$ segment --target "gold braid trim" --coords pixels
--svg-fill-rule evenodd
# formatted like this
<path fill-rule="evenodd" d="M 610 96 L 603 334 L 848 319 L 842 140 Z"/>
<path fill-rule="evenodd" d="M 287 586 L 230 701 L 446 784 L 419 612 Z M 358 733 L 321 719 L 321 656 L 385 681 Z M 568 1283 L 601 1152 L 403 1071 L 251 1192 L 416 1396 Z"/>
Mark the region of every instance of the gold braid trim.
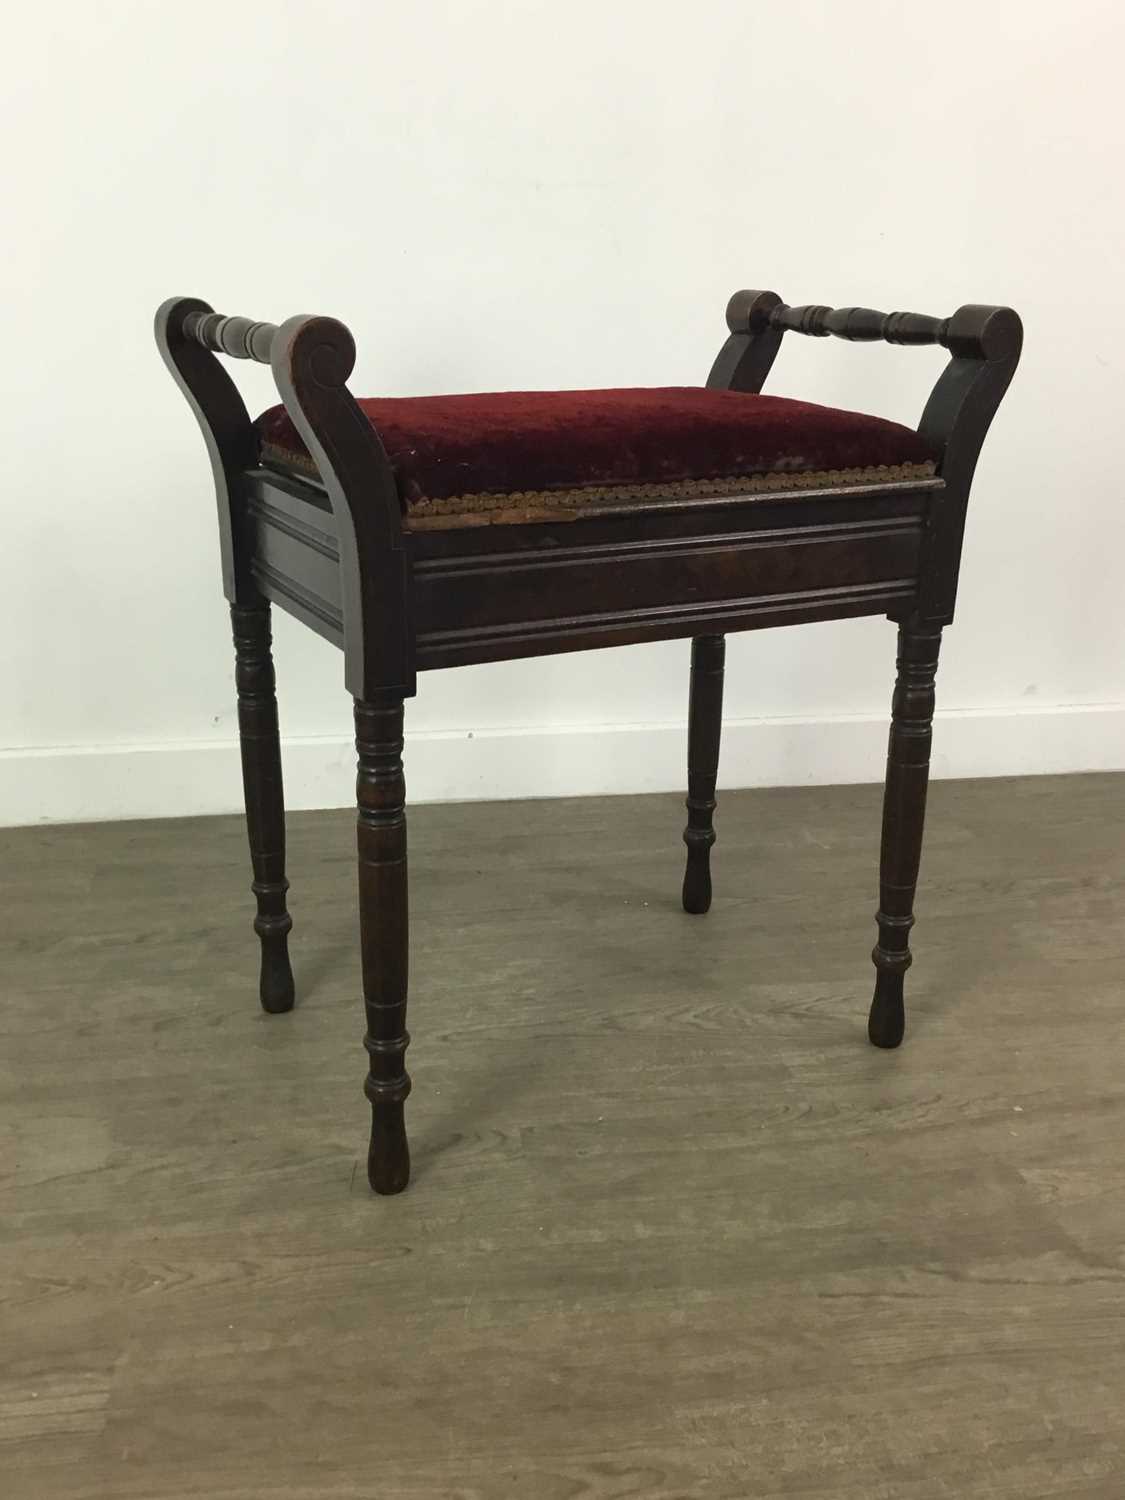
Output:
<path fill-rule="evenodd" d="M 778 470 L 758 474 L 649 483 L 607 484 L 568 489 L 470 493 L 439 499 L 424 497 L 406 504 L 404 521 L 408 529 L 439 529 L 467 526 L 577 519 L 580 511 L 596 505 L 644 505 L 662 501 L 841 487 L 933 478 L 937 468 L 932 461 L 816 471 Z M 316 467 L 311 457 L 264 443 L 260 454 L 267 462 L 317 475 Z"/>

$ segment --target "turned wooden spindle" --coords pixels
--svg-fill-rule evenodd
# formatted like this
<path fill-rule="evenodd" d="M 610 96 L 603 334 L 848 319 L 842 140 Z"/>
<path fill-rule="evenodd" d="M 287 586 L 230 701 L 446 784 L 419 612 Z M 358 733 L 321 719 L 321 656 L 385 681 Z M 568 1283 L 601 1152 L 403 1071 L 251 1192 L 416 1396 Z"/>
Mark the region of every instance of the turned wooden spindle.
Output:
<path fill-rule="evenodd" d="M 367 1025 L 364 1043 L 370 1060 L 364 1091 L 372 1107 L 372 1125 L 367 1175 L 373 1191 L 384 1195 L 400 1192 L 408 1185 L 410 1165 L 403 1109 L 412 1085 L 403 1061 L 410 1038 L 405 1028 L 408 982 L 408 902 L 402 695 L 388 692 L 367 701 L 355 700 L 357 771 L 357 831 L 363 996 Z"/>
<path fill-rule="evenodd" d="M 688 850 L 682 893 L 683 908 L 689 913 L 702 914 L 708 912 L 712 897 L 710 851 L 716 839 L 713 821 L 721 732 L 725 650 L 725 638 L 721 635 L 705 635 L 692 640 L 689 708 L 687 825 L 682 836 Z"/>
<path fill-rule="evenodd" d="M 207 349 L 236 358 L 252 360 L 261 363 L 269 363 L 277 327 L 269 323 L 239 316 L 226 316 L 204 308 L 197 308 L 185 314 L 182 324 L 183 335 Z"/>
<path fill-rule="evenodd" d="M 780 304 L 769 309 L 764 315 L 772 329 L 817 337 L 835 336 L 847 341 L 879 341 L 907 345 L 948 344 L 951 319 L 901 311 L 885 312 L 863 307 L 834 308 L 824 305 L 789 306 Z"/>
<path fill-rule="evenodd" d="M 274 669 L 271 651 L 270 605 L 265 601 L 252 606 L 232 605 L 230 610 L 236 658 L 236 681 L 241 758 L 249 843 L 254 877 L 252 888 L 258 903 L 254 926 L 261 943 L 260 999 L 263 1009 L 273 1014 L 288 1011 L 294 1004 L 294 983 L 288 951 L 288 935 L 293 925 L 286 904 L 284 801 Z"/>
<path fill-rule="evenodd" d="M 890 1049 L 902 1042 L 905 1025 L 903 992 L 905 973 L 913 961 L 908 938 L 914 922 L 913 907 L 921 854 L 935 702 L 935 681 L 942 629 L 900 627 L 883 808 L 880 872 L 880 904 L 876 919 L 880 935 L 872 955 L 877 975 L 867 1030 L 872 1044 Z"/>

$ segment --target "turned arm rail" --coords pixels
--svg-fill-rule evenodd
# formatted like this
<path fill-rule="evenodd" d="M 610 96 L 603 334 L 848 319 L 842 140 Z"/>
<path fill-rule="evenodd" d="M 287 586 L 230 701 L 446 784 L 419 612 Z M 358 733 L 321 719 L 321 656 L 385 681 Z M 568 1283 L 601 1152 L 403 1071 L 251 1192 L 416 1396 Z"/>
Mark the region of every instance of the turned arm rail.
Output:
<path fill-rule="evenodd" d="M 902 311 L 883 312 L 865 307 L 833 308 L 821 305 L 789 306 L 781 302 L 770 311 L 768 319 L 770 328 L 817 337 L 835 336 L 847 341 L 880 341 L 903 345 L 922 345 L 937 344 L 947 347 L 951 318 L 940 319 L 928 315 Z"/>
<path fill-rule="evenodd" d="M 849 342 L 879 342 L 914 346 L 939 345 L 958 357 L 994 360 L 1018 355 L 1021 329 L 1017 315 L 1007 307 L 968 303 L 946 318 L 905 311 L 884 312 L 866 307 L 833 308 L 825 305 L 788 306 L 773 291 L 743 290 L 732 295 L 725 314 L 732 340 L 750 340 L 773 360 L 785 332 L 815 337 L 833 336 Z M 738 348 L 745 351 L 745 341 Z"/>
<path fill-rule="evenodd" d="M 187 313 L 183 318 L 182 329 L 184 337 L 215 353 L 222 353 L 234 358 L 270 364 L 278 326 L 270 323 L 237 316 L 228 316 L 210 311 L 196 310 Z"/>

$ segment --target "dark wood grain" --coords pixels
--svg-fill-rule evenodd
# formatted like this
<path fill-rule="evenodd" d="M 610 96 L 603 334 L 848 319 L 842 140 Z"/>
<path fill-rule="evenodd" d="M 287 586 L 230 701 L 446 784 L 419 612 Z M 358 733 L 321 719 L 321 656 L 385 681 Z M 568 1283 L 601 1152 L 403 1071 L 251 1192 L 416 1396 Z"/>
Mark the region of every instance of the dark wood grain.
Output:
<path fill-rule="evenodd" d="M 293 924 L 285 903 L 289 885 L 285 872 L 285 830 L 283 784 L 269 605 L 264 603 L 252 607 L 230 606 L 235 650 L 239 732 L 248 835 L 254 875 L 253 887 L 258 909 L 253 925 L 261 941 L 260 1001 L 264 1011 L 278 1014 L 293 1008 L 294 984 L 288 952 L 288 936 Z"/>
<path fill-rule="evenodd" d="M 912 961 L 908 935 L 914 924 L 913 906 L 920 865 L 935 704 L 935 681 L 942 631 L 920 631 L 902 626 L 899 633 L 896 686 L 894 691 L 884 796 L 880 866 L 879 940 L 872 954 L 877 973 L 875 991 L 869 1015 L 868 1032 L 871 1042 L 882 1048 L 894 1048 L 902 1042 L 904 1031 L 904 976 Z"/>
<path fill-rule="evenodd" d="M 915 599 L 923 533 L 917 495 L 898 497 L 906 514 L 888 515 L 875 495 L 863 520 L 845 519 L 809 500 L 796 499 L 768 526 L 759 526 L 747 507 L 695 515 L 692 529 L 674 536 L 644 525 L 633 519 L 627 540 L 610 539 L 611 518 L 563 524 L 534 550 L 514 550 L 503 527 L 493 527 L 495 552 L 423 561 L 415 550 L 413 586 L 417 664 L 423 669 L 702 634 L 859 614 L 881 614 Z"/>
<path fill-rule="evenodd" d="M 357 832 L 363 996 L 367 1025 L 364 1042 L 370 1061 L 364 1089 L 373 1111 L 368 1161 L 368 1180 L 374 1192 L 387 1195 L 401 1192 L 409 1182 L 410 1162 L 404 1119 L 404 1106 L 412 1085 L 403 1060 L 410 1040 L 406 1028 L 409 952 L 406 819 L 403 763 L 403 701 L 401 695 L 385 694 L 373 701 L 356 700 L 355 713 L 357 757 Z"/>
<path fill-rule="evenodd" d="M 1017 314 L 1010 309 L 967 304 L 949 319 L 948 344 L 952 357 L 932 391 L 919 422 L 919 431 L 941 445 L 943 490 L 934 497 L 920 572 L 918 598 L 915 610 L 918 619 L 945 625 L 953 618 L 969 495 L 976 465 L 990 426 L 1017 368 L 1022 348 L 1022 325 Z"/>
<path fill-rule="evenodd" d="M 390 690 L 407 697 L 415 692 L 414 627 L 408 560 L 403 544 L 399 499 L 393 473 L 378 436 L 345 384 L 354 366 L 355 346 L 349 330 L 334 318 L 296 317 L 284 323 L 271 343 L 271 362 L 277 388 L 320 473 L 331 504 L 337 536 L 345 661 L 345 684 L 354 697 L 368 699 Z"/>
<path fill-rule="evenodd" d="M 682 905 L 691 914 L 703 914 L 709 910 L 712 898 L 710 852 L 715 840 L 713 818 L 716 805 L 715 794 L 721 737 L 725 644 L 724 636 L 701 636 L 692 641 L 688 727 L 688 822 L 683 834 L 687 856 L 682 892 Z"/>
<path fill-rule="evenodd" d="M 185 331 L 188 321 L 212 311 L 208 303 L 192 298 L 172 298 L 162 304 L 155 315 L 155 336 L 160 355 L 195 416 L 210 459 L 217 504 L 221 568 L 224 591 L 229 602 L 253 606 L 261 597 L 250 575 L 250 552 L 245 527 L 245 475 L 257 462 L 257 443 L 248 411 L 230 376 L 213 354 Z"/>

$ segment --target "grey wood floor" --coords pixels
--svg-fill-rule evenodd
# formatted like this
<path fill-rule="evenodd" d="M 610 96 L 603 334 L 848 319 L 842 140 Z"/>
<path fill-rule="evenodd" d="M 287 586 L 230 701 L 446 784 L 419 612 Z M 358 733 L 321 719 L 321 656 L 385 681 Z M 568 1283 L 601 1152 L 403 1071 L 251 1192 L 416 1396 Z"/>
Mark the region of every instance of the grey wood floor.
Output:
<path fill-rule="evenodd" d="M 35 829 L 0 834 L 0 1290 L 0 1493 L 8 1500 L 370 1500 L 615 1500 L 932 1499 L 1125 1496 L 1125 779 L 1096 776 L 933 786 L 905 1048 L 885 1055 L 865 1044 L 879 798 L 877 787 L 741 792 L 721 798 L 714 910 L 702 920 L 678 911 L 682 810 L 676 797 L 425 807 L 412 813 L 414 1184 L 400 1199 L 372 1199 L 363 1180 L 366 1132 L 350 815 L 304 813 L 289 820 L 298 1010 L 278 1019 L 258 1013 L 243 828 L 236 818 Z"/>

